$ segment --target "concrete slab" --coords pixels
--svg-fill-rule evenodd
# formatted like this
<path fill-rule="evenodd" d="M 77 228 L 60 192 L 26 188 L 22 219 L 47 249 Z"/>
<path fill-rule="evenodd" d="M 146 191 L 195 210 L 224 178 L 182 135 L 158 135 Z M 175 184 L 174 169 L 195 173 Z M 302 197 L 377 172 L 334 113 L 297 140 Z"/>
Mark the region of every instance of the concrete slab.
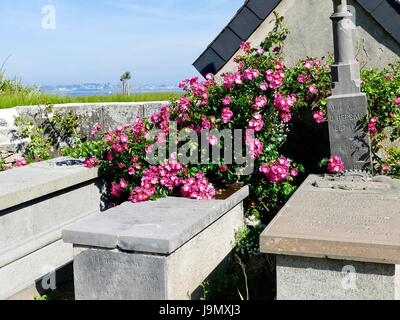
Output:
<path fill-rule="evenodd" d="M 116 249 L 127 251 L 144 252 L 169 255 L 221 217 L 228 211 L 243 201 L 249 195 L 249 187 L 244 187 L 226 200 L 198 201 L 182 198 L 171 197 L 155 201 L 136 204 L 130 203 L 125 203 L 118 207 L 91 217 L 71 226 L 63 231 L 63 240 L 76 245 Z"/>
<path fill-rule="evenodd" d="M 77 300 L 186 300 L 198 298 L 197 293 L 201 284 L 226 258 L 234 247 L 235 232 L 243 226 L 243 205 L 239 204 L 183 245 L 170 255 L 165 255 L 137 252 L 124 252 L 120 250 L 81 246 L 75 246 L 74 270 L 75 286 L 75 296 Z M 162 208 L 157 209 L 163 212 Z"/>
<path fill-rule="evenodd" d="M 366 182 L 337 180 L 311 175 L 305 182 L 261 235 L 261 251 L 265 253 L 272 253 L 280 255 L 300 256 L 322 258 L 390 264 L 400 264 L 400 180 L 391 179 L 387 177 L 378 177 Z"/>
<path fill-rule="evenodd" d="M 82 166 L 82 162 L 78 160 L 74 160 L 66 158 L 58 158 L 45 162 L 32 164 L 28 166 L 7 171 L 0 172 L 0 211 L 47 195 L 97 178 L 98 176 L 98 169 L 88 169 Z"/>

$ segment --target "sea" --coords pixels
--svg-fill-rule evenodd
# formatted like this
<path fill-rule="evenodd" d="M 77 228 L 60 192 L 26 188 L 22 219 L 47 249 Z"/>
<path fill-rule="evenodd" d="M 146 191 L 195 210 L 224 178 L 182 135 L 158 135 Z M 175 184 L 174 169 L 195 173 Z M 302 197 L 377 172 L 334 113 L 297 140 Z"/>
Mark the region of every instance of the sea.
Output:
<path fill-rule="evenodd" d="M 118 86 L 114 86 L 108 85 L 109 86 L 93 85 L 90 86 L 86 85 L 72 85 L 68 86 L 43 86 L 39 89 L 45 93 L 62 96 L 78 97 L 81 96 L 104 96 L 118 94 L 122 93 L 122 90 Z M 163 92 L 171 92 L 178 93 L 183 91 L 176 86 L 172 85 L 166 85 L 152 86 L 146 85 L 144 86 L 137 87 L 131 90 L 131 94 L 135 94 Z"/>

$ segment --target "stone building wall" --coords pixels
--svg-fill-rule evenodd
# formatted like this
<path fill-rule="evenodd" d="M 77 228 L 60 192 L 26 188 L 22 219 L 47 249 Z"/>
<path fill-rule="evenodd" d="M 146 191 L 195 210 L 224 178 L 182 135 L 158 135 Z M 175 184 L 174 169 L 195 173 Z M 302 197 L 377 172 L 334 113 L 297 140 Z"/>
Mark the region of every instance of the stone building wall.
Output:
<path fill-rule="evenodd" d="M 290 33 L 286 41 L 284 52 L 284 56 L 289 64 L 295 64 L 299 59 L 309 56 L 326 56 L 333 53 L 333 35 L 330 17 L 333 12 L 333 2 L 330 0 L 282 0 L 275 10 L 281 16 L 285 17 L 284 25 L 289 28 Z M 375 20 L 370 14 L 366 11 L 354 0 L 349 0 L 349 5 L 353 6 L 356 13 L 356 17 L 355 21 L 357 28 L 355 32 L 355 51 L 359 57 L 363 61 L 362 66 L 369 68 L 375 67 L 382 68 L 400 59 L 400 46 L 391 35 L 386 32 Z M 248 41 L 255 45 L 259 45 L 273 28 L 275 24 L 274 14 L 272 13 L 251 36 Z M 232 58 L 219 72 L 219 74 L 232 70 L 235 65 Z"/>

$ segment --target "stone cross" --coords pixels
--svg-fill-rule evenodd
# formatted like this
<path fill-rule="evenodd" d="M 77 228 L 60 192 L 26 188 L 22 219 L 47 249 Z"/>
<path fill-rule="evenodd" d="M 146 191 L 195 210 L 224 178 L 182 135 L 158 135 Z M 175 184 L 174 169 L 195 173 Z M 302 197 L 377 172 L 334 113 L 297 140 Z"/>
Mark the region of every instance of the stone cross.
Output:
<path fill-rule="evenodd" d="M 361 92 L 360 67 L 355 58 L 353 43 L 353 30 L 355 29 L 352 19 L 352 14 L 348 11 L 347 4 L 347 0 L 333 0 L 334 4 L 334 13 L 331 17 L 333 24 L 335 62 L 332 66 L 332 71 L 333 85 L 332 96 L 328 98 L 328 114 L 331 155 L 341 157 L 345 165 L 345 170 L 372 170 L 371 143 L 362 120 L 368 115 L 367 100 L 366 94 Z"/>

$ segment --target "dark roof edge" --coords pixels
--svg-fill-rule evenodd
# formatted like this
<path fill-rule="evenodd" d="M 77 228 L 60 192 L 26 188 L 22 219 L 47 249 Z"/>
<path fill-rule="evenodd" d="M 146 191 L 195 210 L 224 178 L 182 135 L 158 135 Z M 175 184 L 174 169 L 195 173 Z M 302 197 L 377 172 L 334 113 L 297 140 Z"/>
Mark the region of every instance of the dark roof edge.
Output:
<path fill-rule="evenodd" d="M 371 10 L 371 4 L 372 2 L 376 3 L 376 1 L 372 0 L 357 0 L 360 5 L 368 12 L 369 12 L 374 19 L 381 25 L 383 29 L 391 35 L 396 42 L 400 43 L 400 0 L 385 0 L 378 2 L 378 5 L 376 6 Z"/>
<path fill-rule="evenodd" d="M 273 11 L 282 0 L 270 0 L 265 2 L 264 5 L 268 10 L 263 11 L 261 6 L 257 4 L 258 0 L 246 0 L 243 6 L 239 8 L 234 16 L 227 25 L 208 46 L 204 52 L 199 56 L 193 64 L 193 65 L 204 77 L 208 72 L 216 73 L 233 57 L 240 47 L 236 46 L 227 50 L 224 56 L 214 48 L 224 41 L 221 39 L 225 31 L 235 34 L 240 41 L 246 41 L 263 22 Z M 245 10 L 249 16 L 255 17 L 252 21 L 253 27 L 248 33 L 248 36 L 242 38 L 235 30 L 235 24 L 246 23 L 241 15 Z M 218 62 L 205 63 L 201 61 L 204 56 L 207 56 L 210 50 L 218 56 Z M 215 64 L 216 68 L 210 67 L 212 68 L 207 67 L 211 64 Z M 220 59 L 224 62 L 221 67 L 221 63 Z"/>
<path fill-rule="evenodd" d="M 193 65 L 204 77 L 208 72 L 217 73 L 235 54 L 239 50 L 238 39 L 245 41 L 255 32 L 262 23 L 275 9 L 282 0 L 247 0 L 244 4 L 221 32 L 210 44 L 207 48 L 196 60 Z M 381 25 L 383 29 L 391 35 L 396 42 L 400 43 L 400 0 L 356 0 L 360 5 L 364 9 Z M 240 35 L 238 31 L 240 26 L 244 26 L 245 32 Z M 207 58 L 211 55 L 214 60 L 210 59 L 209 62 Z"/>
<path fill-rule="evenodd" d="M 241 7 L 239 8 L 234 16 L 229 22 L 225 28 L 215 37 L 207 47 L 203 53 L 208 49 L 211 48 L 212 44 L 215 43 L 224 30 L 229 27 L 229 26 L 243 8 L 249 1 L 250 0 L 246 0 L 245 4 Z M 193 64 L 193 65 L 199 60 L 201 56 L 196 59 L 196 60 Z"/>

